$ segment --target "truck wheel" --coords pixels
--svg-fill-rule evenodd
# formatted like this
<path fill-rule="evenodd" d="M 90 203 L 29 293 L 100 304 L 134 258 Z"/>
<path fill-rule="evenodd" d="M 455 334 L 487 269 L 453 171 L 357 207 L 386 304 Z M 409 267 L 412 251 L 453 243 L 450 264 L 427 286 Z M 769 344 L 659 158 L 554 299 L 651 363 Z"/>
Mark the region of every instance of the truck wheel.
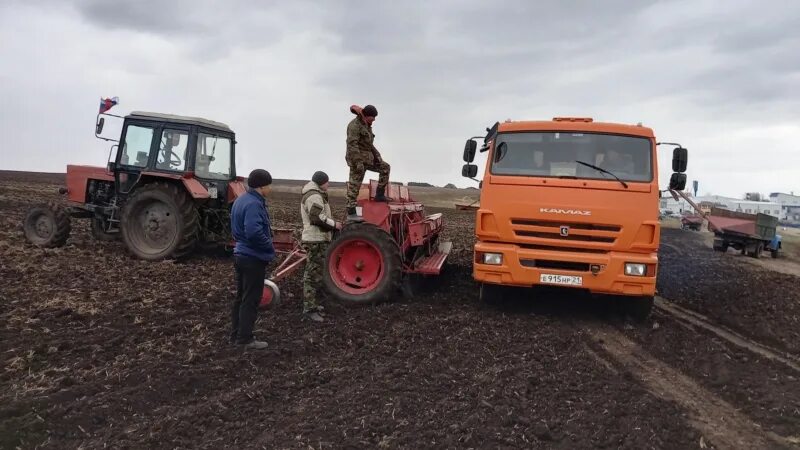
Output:
<path fill-rule="evenodd" d="M 620 297 L 619 300 L 622 303 L 624 312 L 636 321 L 638 322 L 642 322 L 648 318 L 652 310 L 654 302 L 654 296 L 643 296 L 639 297 Z"/>
<path fill-rule="evenodd" d="M 56 203 L 51 202 L 45 205 L 34 207 L 29 210 L 24 218 L 23 227 L 24 235 L 27 241 L 37 246 L 48 248 L 61 247 L 66 243 L 71 231 L 71 223 L 69 215 L 63 207 Z"/>
<path fill-rule="evenodd" d="M 155 182 L 136 189 L 124 206 L 121 217 L 121 234 L 128 249 L 137 257 L 147 260 L 159 260 L 169 258 L 181 258 L 191 253 L 197 243 L 199 234 L 199 216 L 193 200 L 184 189 L 172 184 L 163 182 Z"/>
<path fill-rule="evenodd" d="M 399 249 L 393 238 L 381 228 L 369 223 L 348 224 L 329 247 L 326 254 L 326 266 L 323 270 L 323 285 L 327 292 L 338 301 L 349 304 L 371 304 L 388 299 L 400 289 L 402 275 L 402 263 Z"/>
<path fill-rule="evenodd" d="M 485 283 L 480 284 L 479 296 L 479 300 L 483 303 L 487 305 L 497 305 L 501 303 L 503 296 L 504 290 L 504 286 L 500 285 Z"/>
<path fill-rule="evenodd" d="M 761 254 L 763 248 L 763 244 L 760 242 L 756 244 L 755 244 L 747 250 L 747 255 L 754 258 L 759 258 Z"/>
<path fill-rule="evenodd" d="M 92 235 L 96 240 L 101 241 L 116 241 L 119 237 L 119 232 L 106 232 L 106 223 L 105 219 L 95 217 L 91 219 L 91 231 Z"/>

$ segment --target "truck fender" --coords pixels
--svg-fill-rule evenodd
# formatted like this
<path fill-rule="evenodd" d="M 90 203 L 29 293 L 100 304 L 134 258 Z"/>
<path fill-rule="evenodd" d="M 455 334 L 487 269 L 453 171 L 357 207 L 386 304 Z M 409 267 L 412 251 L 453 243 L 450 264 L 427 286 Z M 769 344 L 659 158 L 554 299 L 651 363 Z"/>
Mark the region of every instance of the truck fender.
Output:
<path fill-rule="evenodd" d="M 777 250 L 781 249 L 782 238 L 781 236 L 776 234 L 773 238 L 768 245 L 768 249 L 771 250 Z"/>

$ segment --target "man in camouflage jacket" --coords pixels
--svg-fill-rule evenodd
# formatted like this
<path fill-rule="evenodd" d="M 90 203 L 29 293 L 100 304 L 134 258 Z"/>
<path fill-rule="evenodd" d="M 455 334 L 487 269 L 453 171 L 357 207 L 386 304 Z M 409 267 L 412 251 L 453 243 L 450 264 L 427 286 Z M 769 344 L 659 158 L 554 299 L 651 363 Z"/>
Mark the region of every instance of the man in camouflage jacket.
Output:
<path fill-rule="evenodd" d="M 353 104 L 350 109 L 356 116 L 347 126 L 347 140 L 346 161 L 350 169 L 347 191 L 347 205 L 348 221 L 362 221 L 356 211 L 357 199 L 366 170 L 374 171 L 379 174 L 377 191 L 374 200 L 379 201 L 390 201 L 384 194 L 389 180 L 390 165 L 383 160 L 379 152 L 374 145 L 374 134 L 372 130 L 372 125 L 377 115 L 377 109 L 371 105 L 367 105 L 363 109 Z"/>
<path fill-rule="evenodd" d="M 307 256 L 303 278 L 303 312 L 306 317 L 319 323 L 324 320 L 321 314 L 323 308 L 319 301 L 318 295 L 323 273 L 325 255 L 334 230 L 341 229 L 342 225 L 331 217 L 331 209 L 329 205 L 327 192 L 329 179 L 326 173 L 318 171 L 313 176 L 311 181 L 305 185 L 302 191 L 301 210 L 301 216 L 303 223 L 303 228 L 301 242 Z"/>

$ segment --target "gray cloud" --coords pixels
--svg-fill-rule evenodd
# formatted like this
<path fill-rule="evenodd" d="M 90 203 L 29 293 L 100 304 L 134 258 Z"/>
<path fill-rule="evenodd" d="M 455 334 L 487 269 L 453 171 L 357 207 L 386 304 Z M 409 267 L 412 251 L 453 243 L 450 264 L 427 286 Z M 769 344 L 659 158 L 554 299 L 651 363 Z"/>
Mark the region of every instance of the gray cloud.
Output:
<path fill-rule="evenodd" d="M 692 170 L 719 193 L 742 190 L 727 174 L 753 171 L 752 183 L 762 183 L 765 191 L 783 189 L 769 172 L 746 162 L 759 129 L 770 136 L 769 143 L 776 155 L 792 155 L 800 136 L 800 60 L 795 55 L 800 42 L 800 3 L 785 1 L 763 2 L 671 1 L 535 2 L 522 1 L 344 2 L 155 1 L 123 2 L 38 0 L 3 2 L 0 18 L 1 60 L 11 62 L 0 87 L 4 105 L 19 105 L 21 112 L 0 116 L 3 133 L 20 128 L 62 137 L 75 144 L 76 151 L 48 158 L 48 148 L 25 140 L 18 145 L 33 145 L 29 154 L 52 165 L 52 171 L 79 156 L 86 162 L 97 160 L 97 145 L 82 126 L 93 121 L 92 103 L 98 95 L 121 95 L 123 108 L 156 109 L 209 116 L 232 124 L 240 134 L 242 167 L 264 164 L 287 176 L 304 176 L 308 169 L 297 165 L 298 155 L 326 166 L 334 178 L 343 179 L 343 131 L 350 103 L 375 103 L 381 112 L 376 128 L 381 148 L 399 178 L 464 183 L 459 177 L 459 150 L 465 138 L 504 118 L 547 118 L 557 115 L 591 115 L 603 120 L 630 122 L 645 121 L 661 136 L 678 139 L 693 149 Z M 28 107 L 27 98 L 36 91 L 52 99 L 47 109 Z M 33 159 L 3 155 L 3 166 L 31 168 Z M 716 169 L 714 159 L 729 154 L 742 155 L 725 161 L 726 173 Z M 737 142 L 731 136 L 744 130 L 748 137 Z M 58 118 L 70 115 L 69 127 Z M 75 104 L 84 97 L 88 106 Z"/>
<path fill-rule="evenodd" d="M 171 36 L 179 34 L 201 34 L 209 32 L 210 28 L 197 13 L 194 2 L 186 1 L 151 2 L 147 1 L 115 2 L 108 2 L 101 0 L 86 0 L 78 3 L 77 8 L 86 19 L 103 28 L 122 28 L 142 32 L 149 32 Z"/>

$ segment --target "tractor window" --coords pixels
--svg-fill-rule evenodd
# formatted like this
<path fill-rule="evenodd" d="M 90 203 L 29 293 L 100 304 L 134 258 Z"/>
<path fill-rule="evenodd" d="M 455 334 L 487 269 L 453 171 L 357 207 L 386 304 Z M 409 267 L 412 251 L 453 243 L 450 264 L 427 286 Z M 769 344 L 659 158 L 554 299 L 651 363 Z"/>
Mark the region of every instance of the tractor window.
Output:
<path fill-rule="evenodd" d="M 157 160 L 156 168 L 164 170 L 184 171 L 186 168 L 186 157 L 188 138 L 188 133 L 184 131 L 173 130 L 165 129 L 162 133 Z"/>
<path fill-rule="evenodd" d="M 146 167 L 150 151 L 154 131 L 152 128 L 134 125 L 128 125 L 126 133 L 125 140 L 121 154 L 121 158 L 120 163 L 124 165 L 140 167 Z"/>
<path fill-rule="evenodd" d="M 198 177 L 212 179 L 227 180 L 231 179 L 231 142 L 230 138 L 200 133 L 198 136 L 198 147 L 196 157 L 195 172 Z"/>

